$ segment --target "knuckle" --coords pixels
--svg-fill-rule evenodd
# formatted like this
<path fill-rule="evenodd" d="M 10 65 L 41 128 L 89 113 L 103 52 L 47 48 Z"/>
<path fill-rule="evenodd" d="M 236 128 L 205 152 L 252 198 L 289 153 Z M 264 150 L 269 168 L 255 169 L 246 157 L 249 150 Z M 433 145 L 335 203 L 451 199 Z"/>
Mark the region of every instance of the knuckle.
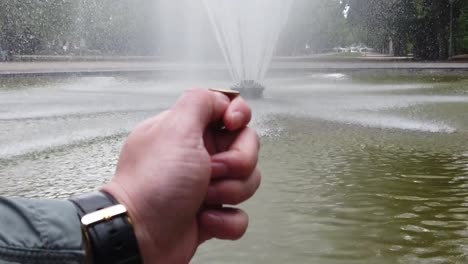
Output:
<path fill-rule="evenodd" d="M 211 96 L 211 92 L 208 91 L 208 90 L 200 88 L 191 88 L 187 90 L 184 93 L 185 96 L 189 96 L 191 98 L 196 98 L 209 99 Z"/>
<path fill-rule="evenodd" d="M 198 87 L 192 87 L 188 89 L 183 93 L 188 94 L 192 94 L 200 92 L 200 91 L 204 89 L 202 89 Z"/>
<path fill-rule="evenodd" d="M 227 189 L 223 192 L 224 196 L 224 203 L 231 205 L 238 205 L 240 204 L 249 198 L 249 190 L 242 184 L 238 182 L 234 183 L 235 182 L 232 182 L 224 187 Z"/>
<path fill-rule="evenodd" d="M 243 189 L 242 186 L 238 185 L 233 193 L 232 197 L 231 195 L 232 200 L 231 201 L 232 205 L 238 205 L 245 201 L 248 197 L 248 195 L 244 187 Z"/>
<path fill-rule="evenodd" d="M 246 100 L 241 97 L 236 97 L 238 98 L 234 99 L 233 104 L 235 107 L 243 109 L 247 112 L 246 113 L 250 115 L 252 112 L 252 110 L 249 104 L 248 104 Z"/>
<path fill-rule="evenodd" d="M 240 153 L 238 161 L 238 167 L 240 171 L 247 175 L 250 175 L 255 168 L 256 166 L 256 162 L 257 162 L 255 157 L 253 158 L 249 158 L 249 156 L 245 155 L 241 155 L 244 153 Z"/>
<path fill-rule="evenodd" d="M 209 107 L 213 105 L 215 101 L 215 94 L 212 92 L 206 89 L 198 88 L 192 88 L 185 91 L 182 97 L 183 97 L 183 101 L 190 104 L 199 106 L 200 107 Z"/>

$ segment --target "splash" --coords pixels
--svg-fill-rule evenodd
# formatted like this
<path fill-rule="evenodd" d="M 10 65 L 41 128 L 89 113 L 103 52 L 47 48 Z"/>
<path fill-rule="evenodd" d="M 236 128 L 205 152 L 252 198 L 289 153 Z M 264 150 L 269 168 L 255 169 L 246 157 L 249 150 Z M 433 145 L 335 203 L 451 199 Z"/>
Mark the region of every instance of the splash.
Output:
<path fill-rule="evenodd" d="M 263 82 L 273 56 L 281 32 L 288 18 L 290 10 L 293 0 L 204 0 L 205 5 L 224 57 L 229 67 L 230 73 L 234 81 L 239 84 L 254 83 L 256 85 Z"/>

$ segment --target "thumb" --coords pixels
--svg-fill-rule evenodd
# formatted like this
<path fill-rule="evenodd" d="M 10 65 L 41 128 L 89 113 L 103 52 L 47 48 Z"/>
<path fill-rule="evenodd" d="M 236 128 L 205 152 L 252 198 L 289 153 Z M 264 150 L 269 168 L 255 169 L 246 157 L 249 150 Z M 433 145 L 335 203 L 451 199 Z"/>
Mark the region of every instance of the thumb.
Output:
<path fill-rule="evenodd" d="M 175 120 L 176 122 L 173 127 L 175 132 L 185 131 L 196 132 L 203 134 L 207 126 L 212 123 L 221 120 L 230 103 L 230 99 L 222 93 L 215 92 L 203 89 L 192 89 L 187 91 L 183 94 L 172 108 L 169 114 L 172 116 L 171 120 Z"/>

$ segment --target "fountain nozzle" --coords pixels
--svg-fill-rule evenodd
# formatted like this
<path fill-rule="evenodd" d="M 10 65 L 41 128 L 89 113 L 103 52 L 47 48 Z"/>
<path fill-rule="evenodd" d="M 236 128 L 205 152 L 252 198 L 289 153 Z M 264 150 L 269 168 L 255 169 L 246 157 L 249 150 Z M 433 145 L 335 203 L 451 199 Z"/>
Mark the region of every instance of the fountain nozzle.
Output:
<path fill-rule="evenodd" d="M 265 89 L 265 87 L 259 83 L 253 80 L 242 80 L 241 82 L 233 86 L 232 89 L 233 90 L 240 92 L 241 96 L 245 98 L 252 99 L 259 99 L 263 97 L 263 93 Z"/>

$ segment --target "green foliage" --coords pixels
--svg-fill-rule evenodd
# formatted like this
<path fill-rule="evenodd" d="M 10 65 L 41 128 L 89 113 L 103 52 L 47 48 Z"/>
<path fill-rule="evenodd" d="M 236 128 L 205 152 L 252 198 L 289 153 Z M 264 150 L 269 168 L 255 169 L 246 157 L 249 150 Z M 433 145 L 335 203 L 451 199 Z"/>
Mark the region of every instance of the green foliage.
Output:
<path fill-rule="evenodd" d="M 367 44 L 384 51 L 384 45 L 390 36 L 390 13 L 388 12 L 389 8 L 393 1 L 365 0 L 350 0 L 347 4 L 349 6 L 348 17 L 348 21 L 353 31 L 354 36 Z"/>
<path fill-rule="evenodd" d="M 468 53 L 468 3 L 467 3 L 463 6 L 462 4 L 460 15 L 458 19 L 459 22 L 456 28 L 456 30 L 455 37 L 456 35 L 455 48 L 456 52 L 461 53 Z"/>
<path fill-rule="evenodd" d="M 352 44 L 354 40 L 347 23 L 343 11 L 345 7 L 342 1 L 336 0 L 319 1 L 303 0 L 295 0 L 293 8 L 293 12 L 284 31 L 279 50 L 281 54 L 288 55 L 298 55 L 306 53 L 326 52 L 337 46 L 344 46 Z"/>
<path fill-rule="evenodd" d="M 0 3 L 0 35 L 1 45 L 14 53 L 33 53 L 49 40 L 56 37 L 64 37 L 70 29 L 69 26 L 72 20 L 69 11 L 74 3 L 70 0 L 24 0 L 20 1 L 12 0 L 2 0 Z"/>
<path fill-rule="evenodd" d="M 0 0 L 0 47 L 7 50 L 12 54 L 86 54 L 153 55 L 158 49 L 158 40 L 154 37 L 161 33 L 155 15 L 159 3 L 171 0 Z M 279 53 L 284 55 L 326 52 L 337 46 L 348 46 L 355 43 L 363 43 L 384 52 L 389 52 L 389 39 L 393 41 L 395 55 L 406 55 L 412 52 L 417 58 L 434 60 L 447 58 L 449 46 L 450 0 L 296 0 L 293 8 L 294 12 L 287 23 L 279 48 Z M 468 0 L 455 0 L 453 7 L 454 48 L 456 53 L 468 53 Z M 345 16 L 344 11 L 349 9 Z"/>
<path fill-rule="evenodd" d="M 154 44 L 147 41 L 149 35 L 153 35 L 154 27 L 150 17 L 154 8 L 152 1 L 144 0 L 81 0 L 79 13 L 79 17 L 76 21 L 76 32 L 77 36 L 85 40 L 89 49 L 93 50 L 97 50 L 107 54 L 137 54 L 149 49 L 144 44 Z"/>
<path fill-rule="evenodd" d="M 352 27 L 356 36 L 369 45 L 385 53 L 389 51 L 388 44 L 391 38 L 394 43 L 395 55 L 405 55 L 409 52 L 410 42 L 411 38 L 415 31 L 416 7 L 414 1 L 408 0 L 390 0 L 386 1 L 372 0 L 348 0 L 347 4 L 349 5 L 348 21 Z"/>
<path fill-rule="evenodd" d="M 347 4 L 350 8 L 348 21 L 357 32 L 360 39 L 366 39 L 366 42 L 384 52 L 388 50 L 389 39 L 393 40 L 395 47 L 395 55 L 405 55 L 412 52 L 418 59 L 433 60 L 445 59 L 449 57 L 450 25 L 450 14 L 451 8 L 449 0 L 441 0 L 437 1 L 429 0 L 389 0 L 385 1 L 375 0 L 348 0 Z M 464 46 L 468 23 L 465 9 L 468 5 L 468 1 L 464 0 L 456 0 L 453 4 L 453 27 L 460 30 L 455 35 L 454 43 L 458 43 L 459 48 L 458 51 L 462 52 Z"/>

